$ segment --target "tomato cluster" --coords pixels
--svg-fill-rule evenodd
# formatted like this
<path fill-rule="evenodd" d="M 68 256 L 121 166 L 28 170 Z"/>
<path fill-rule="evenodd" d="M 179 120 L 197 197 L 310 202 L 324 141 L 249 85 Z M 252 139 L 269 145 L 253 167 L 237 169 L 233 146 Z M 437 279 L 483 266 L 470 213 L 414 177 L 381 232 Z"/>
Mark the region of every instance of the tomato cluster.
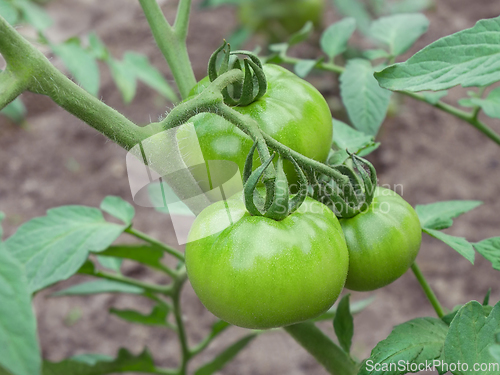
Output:
<path fill-rule="evenodd" d="M 246 328 L 263 329 L 284 326 L 307 320 L 323 313 L 331 307 L 344 287 L 352 290 L 367 291 L 383 287 L 394 281 L 406 272 L 416 258 L 420 246 L 421 232 L 419 219 L 412 207 L 397 194 L 387 189 L 377 187 L 372 202 L 368 209 L 351 218 L 338 219 L 328 207 L 308 197 L 296 212 L 279 221 L 261 216 L 253 216 L 248 213 L 241 193 L 227 200 L 215 203 L 201 212 L 192 226 L 186 247 L 186 268 L 193 288 L 204 305 L 218 317 L 232 324 Z M 257 121 L 261 129 L 288 146 L 309 157 L 324 161 L 330 147 L 332 128 L 330 114 L 322 96 L 313 87 L 282 68 L 274 66 L 264 66 L 269 88 L 264 96 L 247 107 L 234 107 Z M 194 118 L 194 124 L 206 159 L 220 158 L 236 162 L 241 170 L 252 143 L 245 134 L 223 119 L 211 114 L 203 114 Z M 208 83 L 202 81 L 194 90 L 199 90 Z M 287 170 L 288 179 L 294 179 L 292 172 Z M 232 142 L 221 143 L 220 139 L 231 139 Z"/>

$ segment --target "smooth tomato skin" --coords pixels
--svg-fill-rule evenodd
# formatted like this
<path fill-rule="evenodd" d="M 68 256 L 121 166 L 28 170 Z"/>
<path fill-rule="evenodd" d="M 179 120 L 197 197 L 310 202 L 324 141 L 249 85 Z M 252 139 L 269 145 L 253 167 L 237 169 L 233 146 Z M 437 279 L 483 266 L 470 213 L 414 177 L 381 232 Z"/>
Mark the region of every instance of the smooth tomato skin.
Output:
<path fill-rule="evenodd" d="M 373 202 L 367 211 L 359 214 L 352 218 L 340 220 L 349 252 L 349 269 L 345 287 L 357 291 L 370 291 L 388 285 L 403 275 L 412 265 L 419 251 L 421 242 L 421 228 L 419 219 L 413 208 L 402 198 L 397 193 L 385 188 L 377 187 Z"/>
<path fill-rule="evenodd" d="M 279 66 L 268 64 L 263 66 L 268 82 L 267 92 L 263 97 L 247 106 L 233 107 L 233 109 L 256 120 L 261 130 L 290 148 L 308 157 L 322 162 L 326 161 L 331 146 L 332 136 L 332 120 L 329 108 L 323 96 L 310 84 L 289 71 Z M 214 114 L 208 113 L 203 113 L 189 119 L 194 125 L 204 159 L 209 160 L 227 160 L 235 162 L 242 174 L 246 157 L 253 143 L 250 137 L 245 134 L 233 124 Z M 285 160 L 284 168 L 291 184 L 297 183 L 296 174 L 291 163 Z M 191 91 L 192 95 L 198 94 L 210 83 L 207 77 L 196 85 Z M 256 151 L 254 159 L 254 169 L 260 165 Z M 187 144 L 186 149 L 190 151 Z"/>
<path fill-rule="evenodd" d="M 227 210 L 223 201 L 215 203 L 204 210 L 196 219 L 190 232 L 186 249 L 186 266 L 189 279 L 195 292 L 206 308 L 219 318 L 237 326 L 254 329 L 266 329 L 294 324 L 320 315 L 331 307 L 343 289 L 348 267 L 348 252 L 339 222 L 330 210 L 321 203 L 308 198 L 298 211 L 281 221 L 249 215 L 241 198 L 227 200 Z M 227 220 L 230 212 L 233 224 L 220 231 Z"/>
<path fill-rule="evenodd" d="M 268 36 L 271 42 L 283 42 L 285 38 L 301 29 L 307 21 L 311 21 L 317 29 L 320 26 L 322 18 L 324 6 L 324 0 L 253 0 L 244 2 L 240 5 L 238 15 L 241 24 L 254 32 L 262 33 Z"/>

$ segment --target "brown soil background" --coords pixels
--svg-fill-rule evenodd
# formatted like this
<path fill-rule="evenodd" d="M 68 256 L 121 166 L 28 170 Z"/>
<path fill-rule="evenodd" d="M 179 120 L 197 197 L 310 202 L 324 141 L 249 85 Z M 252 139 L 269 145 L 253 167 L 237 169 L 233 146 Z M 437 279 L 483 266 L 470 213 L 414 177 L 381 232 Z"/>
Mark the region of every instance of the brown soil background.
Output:
<path fill-rule="evenodd" d="M 70 204 L 97 206 L 106 195 L 118 195 L 131 202 L 125 165 L 125 151 L 56 106 L 48 98 L 24 93 L 24 99 L 29 109 L 28 125 L 21 128 L 0 117 L 0 208 L 7 216 L 4 225 L 7 237 L 24 221 L 43 214 L 51 207 Z M 395 117 L 387 119 L 378 138 L 383 146 L 370 157 L 378 169 L 381 184 L 401 184 L 404 188 L 404 198 L 413 205 L 453 199 L 475 199 L 484 201 L 484 205 L 458 219 L 448 233 L 475 241 L 500 235 L 500 202 L 497 198 L 500 187 L 500 147 L 470 126 L 425 104 L 404 98 L 400 113 Z M 44 357 L 56 361 L 72 355 L 90 352 L 114 355 L 121 346 L 138 354 L 146 345 L 156 357 L 158 366 L 175 366 L 179 351 L 175 333 L 128 324 L 105 313 L 112 305 L 119 308 L 136 307 L 145 312 L 152 306 L 148 301 L 132 296 L 104 295 L 76 298 L 48 298 L 49 292 L 42 292 L 34 299 Z M 47 7 L 56 24 L 49 31 L 55 42 L 93 30 L 106 42 L 115 58 L 127 50 L 139 51 L 148 55 L 153 63 L 172 79 L 156 46 L 137 2 L 132 0 L 56 0 Z M 492 302 L 499 301 L 498 274 L 479 254 L 474 266 L 443 244 L 426 236 L 417 261 L 445 307 L 449 308 L 472 299 L 481 300 L 489 287 L 493 287 Z M 353 293 L 354 300 L 376 295 L 375 302 L 355 319 L 354 353 L 361 358 L 367 356 L 376 343 L 387 336 L 395 325 L 416 317 L 435 315 L 412 273 L 408 273 L 391 285 L 373 293 Z M 312 374 L 327 374 L 309 355 L 286 334 L 279 330 L 260 335 L 220 374 Z M 427 13 L 431 21 L 430 28 L 413 49 L 412 53 L 438 38 L 474 25 L 478 19 L 498 16 L 500 5 L 494 0 L 439 0 L 436 9 Z M 235 25 L 233 8 L 225 8 L 214 11 L 200 11 L 198 1 L 194 1 L 188 44 L 197 78 L 203 78 L 208 57 Z M 107 70 L 102 68 L 102 99 L 138 123 L 147 123 L 172 106 L 140 84 L 137 96 L 131 105 L 124 106 Z M 201 304 L 188 284 L 183 292 L 183 306 L 190 342 L 195 343 L 205 335 L 215 319 Z M 169 218 L 150 209 L 136 206 L 136 227 L 170 244 L 176 244 Z M 218 338 L 192 363 L 191 371 L 211 358 L 229 343 L 246 333 L 243 329 L 231 328 Z M 127 263 L 123 269 L 126 275 L 162 282 L 162 277 L 148 273 L 143 268 Z M 312 76 L 310 80 L 329 95 L 338 91 L 335 80 Z M 465 95 L 465 89 L 452 89 L 448 100 L 452 103 Z M 176 1 L 162 1 L 166 14 L 174 15 Z M 83 280 L 80 276 L 53 287 L 51 292 Z M 321 327 L 333 338 L 331 322 L 324 322 Z M 325 24 L 338 18 L 331 9 L 327 12 Z M 500 121 L 485 119 L 495 129 L 500 132 Z"/>

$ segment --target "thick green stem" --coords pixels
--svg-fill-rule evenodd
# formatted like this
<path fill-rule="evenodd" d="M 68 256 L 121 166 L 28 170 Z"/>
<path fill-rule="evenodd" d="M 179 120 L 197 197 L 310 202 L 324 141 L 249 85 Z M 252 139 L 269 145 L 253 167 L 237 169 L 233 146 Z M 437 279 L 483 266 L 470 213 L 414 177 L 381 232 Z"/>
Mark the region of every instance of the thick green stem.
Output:
<path fill-rule="evenodd" d="M 435 294 L 426 280 L 421 271 L 416 263 L 412 264 L 411 268 L 413 272 L 421 286 L 426 296 L 432 305 L 439 318 L 442 318 L 445 314 L 445 313 L 440 303 Z"/>
<path fill-rule="evenodd" d="M 176 17 L 173 28 L 181 40 L 185 41 L 187 36 L 188 29 L 191 4 L 192 0 L 180 0 L 177 11 Z"/>
<path fill-rule="evenodd" d="M 149 236 L 144 233 L 132 228 L 128 228 L 124 231 L 142 240 L 158 247 L 165 251 L 167 253 L 175 257 L 179 260 L 183 262 L 184 261 L 184 257 L 182 253 Z"/>
<path fill-rule="evenodd" d="M 156 0 L 139 0 L 147 20 L 149 24 L 154 38 L 158 46 L 165 58 L 171 70 L 180 93 L 183 99 L 187 98 L 191 89 L 196 83 L 196 81 L 187 50 L 186 39 L 189 18 L 190 0 L 181 0 L 178 9 L 175 27 L 172 27 L 165 18 L 161 9 Z"/>
<path fill-rule="evenodd" d="M 192 117 L 200 113 L 205 112 L 213 113 L 222 117 L 232 123 L 244 132 L 250 136 L 253 140 L 258 142 L 257 146 L 257 150 L 262 161 L 269 159 L 270 155 L 263 134 L 260 130 L 256 121 L 251 118 L 240 113 L 223 103 L 222 89 L 232 83 L 243 79 L 243 72 L 238 69 L 233 69 L 221 75 L 215 80 L 196 97 L 175 107 L 161 123 L 151 124 L 150 126 L 153 131 L 158 131 L 175 127 L 187 122 Z M 270 180 L 274 178 L 275 174 L 272 164 L 264 173 L 264 180 Z"/>
<path fill-rule="evenodd" d="M 108 273 L 100 271 L 95 272 L 91 275 L 101 278 L 119 282 L 134 286 L 139 287 L 147 291 L 154 293 L 160 293 L 166 295 L 172 295 L 172 288 L 170 285 L 164 286 L 153 284 L 146 283 L 144 282 L 116 274 Z"/>
<path fill-rule="evenodd" d="M 30 91 L 49 96 L 59 105 L 126 149 L 130 149 L 140 141 L 152 135 L 148 133 L 148 129 L 139 127 L 119 113 L 90 94 L 71 81 L 53 66 L 44 55 L 35 48 L 10 26 L 4 19 L 0 16 L 0 51 L 7 62 L 9 71 Z"/>
<path fill-rule="evenodd" d="M 179 371 L 178 373 L 181 375 L 185 375 L 187 372 L 187 365 L 191 356 L 191 351 L 189 350 L 184 322 L 183 321 L 181 308 L 180 301 L 180 297 L 183 284 L 184 280 L 175 284 L 174 285 L 174 292 L 172 298 L 174 307 L 173 310 L 177 327 L 177 330 L 180 343 L 182 356 Z"/>
<path fill-rule="evenodd" d="M 288 333 L 322 365 L 330 374 L 337 375 L 355 375 L 358 371 L 358 366 L 350 357 L 347 353 L 346 353 L 318 328 L 311 322 L 306 322 L 284 327 L 284 330 Z"/>
<path fill-rule="evenodd" d="M 11 71 L 8 68 L 6 71 L 0 72 L 0 110 L 2 109 L 12 101 L 24 91 L 25 91 L 28 85 L 29 81 L 26 79 L 19 78 Z"/>

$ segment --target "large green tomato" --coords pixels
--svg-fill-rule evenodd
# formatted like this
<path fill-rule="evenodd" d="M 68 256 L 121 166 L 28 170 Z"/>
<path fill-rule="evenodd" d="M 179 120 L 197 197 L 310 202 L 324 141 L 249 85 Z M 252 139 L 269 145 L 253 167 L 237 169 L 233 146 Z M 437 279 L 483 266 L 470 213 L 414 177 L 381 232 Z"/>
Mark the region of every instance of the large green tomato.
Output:
<path fill-rule="evenodd" d="M 378 289 L 391 283 L 404 274 L 412 265 L 419 251 L 421 240 L 421 228 L 418 216 L 410 205 L 396 193 L 386 188 L 377 187 L 374 199 L 368 210 L 352 218 L 340 220 L 349 252 L 349 271 L 345 286 L 349 289 L 359 291 L 368 291 Z"/>
<path fill-rule="evenodd" d="M 215 203 L 204 210 L 196 219 L 189 234 L 186 249 L 186 262 L 187 272 L 194 291 L 208 310 L 221 319 L 237 326 L 254 329 L 264 329 L 289 325 L 315 317 L 329 309 L 342 291 L 348 270 L 348 252 L 338 219 L 327 207 L 308 197 L 299 210 L 281 221 L 250 215 L 246 210 L 242 198 L 238 197 Z"/>
<path fill-rule="evenodd" d="M 241 24 L 252 31 L 267 35 L 271 42 L 284 42 L 288 36 L 300 30 L 307 21 L 312 21 L 315 27 L 319 27 L 322 19 L 324 4 L 324 0 L 249 0 L 241 4 L 238 14 Z"/>
<path fill-rule="evenodd" d="M 322 162 L 326 160 L 331 146 L 332 134 L 332 122 L 330 110 L 323 96 L 310 84 L 289 71 L 277 65 L 264 65 L 264 71 L 267 77 L 268 87 L 265 95 L 249 105 L 240 107 L 236 106 L 233 109 L 256 120 L 261 130 L 292 149 L 308 157 Z M 246 157 L 253 143 L 250 137 L 245 134 L 234 125 L 219 116 L 209 113 L 202 113 L 190 119 L 194 125 L 204 160 L 227 160 L 235 162 L 242 174 Z M 296 183 L 296 175 L 291 162 L 285 161 L 284 168 L 291 185 Z M 206 77 L 191 90 L 193 95 L 202 91 L 210 82 Z M 184 158 L 190 165 L 189 157 L 196 157 L 190 153 L 190 144 L 182 144 L 182 138 L 179 142 L 180 148 L 186 150 Z M 256 168 L 260 163 L 255 152 L 254 167 Z"/>

